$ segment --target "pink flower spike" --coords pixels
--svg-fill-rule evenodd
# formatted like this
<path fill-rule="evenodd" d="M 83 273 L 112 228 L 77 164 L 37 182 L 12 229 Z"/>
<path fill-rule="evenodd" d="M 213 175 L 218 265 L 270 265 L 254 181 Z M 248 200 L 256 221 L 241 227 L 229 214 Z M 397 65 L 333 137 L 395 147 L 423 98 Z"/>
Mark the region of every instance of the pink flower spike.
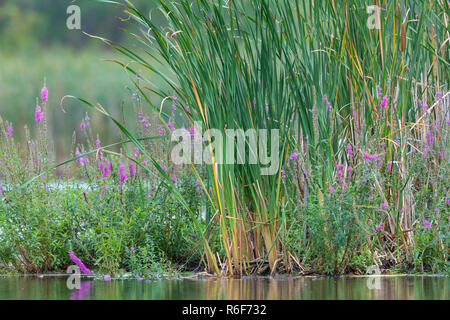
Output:
<path fill-rule="evenodd" d="M 79 270 L 85 274 L 90 274 L 93 272 L 86 267 L 85 266 L 81 260 L 75 255 L 73 251 L 69 251 L 69 256 L 72 261 L 81 269 Z"/>
<path fill-rule="evenodd" d="M 388 206 L 388 204 L 386 203 L 382 203 L 384 204 L 380 205 L 380 209 L 383 210 L 387 208 Z"/>
<path fill-rule="evenodd" d="M 41 108 L 40 106 L 37 106 L 35 110 L 35 120 L 38 124 L 44 117 L 44 113 Z"/>
<path fill-rule="evenodd" d="M 127 174 L 125 172 L 125 168 L 123 166 L 119 166 L 118 168 L 119 176 L 120 174 L 120 179 L 119 179 L 121 183 L 127 179 Z"/>
<path fill-rule="evenodd" d="M 353 151 L 351 143 L 350 145 L 349 143 L 346 147 L 348 154 L 351 155 Z"/>
<path fill-rule="evenodd" d="M 367 153 L 363 153 L 363 157 L 368 160 L 375 160 L 379 157 L 376 155 L 371 155 L 366 152 Z"/>
<path fill-rule="evenodd" d="M 330 193 L 334 192 L 335 189 L 331 186 L 329 188 Z"/>
<path fill-rule="evenodd" d="M 41 90 L 41 98 L 44 102 L 48 101 L 48 90 L 46 86 L 44 86 Z"/>
<path fill-rule="evenodd" d="M 10 137 L 12 136 L 12 132 L 14 131 L 12 127 L 9 125 L 7 127 L 6 137 Z"/>
<path fill-rule="evenodd" d="M 104 277 L 104 281 L 109 282 L 107 281 L 111 281 L 111 276 L 109 275 L 105 275 Z"/>
<path fill-rule="evenodd" d="M 385 107 L 387 106 L 387 102 L 388 98 L 386 94 L 382 99 L 381 104 L 380 102 L 380 107 Z"/>
<path fill-rule="evenodd" d="M 381 228 L 383 228 L 381 227 L 385 224 L 382 222 L 380 222 L 377 226 L 376 224 L 375 230 L 377 231 Z"/>
<path fill-rule="evenodd" d="M 136 173 L 136 167 L 134 163 L 130 160 L 129 163 L 128 167 L 129 169 L 130 175 L 131 177 L 135 177 Z"/>
<path fill-rule="evenodd" d="M 295 152 L 290 155 L 290 160 L 294 161 L 298 158 L 299 154 L 300 153 Z"/>

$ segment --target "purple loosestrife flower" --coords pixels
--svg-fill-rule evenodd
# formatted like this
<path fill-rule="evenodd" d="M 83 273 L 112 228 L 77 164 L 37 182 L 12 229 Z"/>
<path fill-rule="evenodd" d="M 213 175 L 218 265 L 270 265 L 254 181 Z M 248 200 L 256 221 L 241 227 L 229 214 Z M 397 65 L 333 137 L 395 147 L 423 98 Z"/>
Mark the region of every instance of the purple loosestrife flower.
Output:
<path fill-rule="evenodd" d="M 379 106 L 382 107 L 386 107 L 387 105 L 388 98 L 386 94 L 385 96 L 383 96 L 382 100 Z"/>
<path fill-rule="evenodd" d="M 91 270 L 88 269 L 79 258 L 75 255 L 73 251 L 69 251 L 69 256 L 72 261 L 77 265 L 84 274 L 91 274 Z"/>
<path fill-rule="evenodd" d="M 131 177 L 135 177 L 136 173 L 136 167 L 134 163 L 130 160 L 129 163 L 128 167 L 129 169 L 130 175 Z"/>
<path fill-rule="evenodd" d="M 290 155 L 290 160 L 294 161 L 298 158 L 299 154 L 300 153 L 295 152 Z"/>
<path fill-rule="evenodd" d="M 120 177 L 119 179 L 121 183 L 125 181 L 127 178 L 127 174 L 125 172 L 125 168 L 123 166 L 119 166 L 118 169 L 118 170 Z"/>
<path fill-rule="evenodd" d="M 371 155 L 366 152 L 367 153 L 363 153 L 363 157 L 368 160 L 376 160 L 378 157 L 378 155 L 374 154 L 376 155 Z"/>
<path fill-rule="evenodd" d="M 384 224 L 385 223 L 381 222 L 377 225 L 376 224 L 375 230 L 377 231 L 382 228 L 382 227 Z"/>
<path fill-rule="evenodd" d="M 175 184 L 177 182 L 177 178 L 176 174 L 173 174 L 171 178 L 171 181 Z"/>
<path fill-rule="evenodd" d="M 48 90 L 46 86 L 44 86 L 41 90 L 41 98 L 44 102 L 48 101 Z"/>
<path fill-rule="evenodd" d="M 285 172 L 285 170 L 283 169 L 280 170 L 282 177 L 283 181 L 284 181 L 286 177 Z"/>
<path fill-rule="evenodd" d="M 164 134 L 164 128 L 161 126 L 159 126 L 158 130 L 159 136 L 163 136 Z"/>
<path fill-rule="evenodd" d="M 195 128 L 191 126 L 189 132 L 190 135 L 195 135 Z"/>
<path fill-rule="evenodd" d="M 6 133 L 6 137 L 10 137 L 12 136 L 12 132 L 14 131 L 11 125 L 8 124 L 7 126 Z"/>
<path fill-rule="evenodd" d="M 168 168 L 166 166 L 162 166 L 162 170 L 167 174 Z"/>
<path fill-rule="evenodd" d="M 335 190 L 331 185 L 329 188 L 330 193 L 334 192 Z"/>
<path fill-rule="evenodd" d="M 424 100 L 423 102 L 419 100 L 419 105 L 423 110 L 424 113 L 427 114 L 429 113 L 428 109 L 428 105 Z"/>
<path fill-rule="evenodd" d="M 434 210 L 436 213 L 435 217 L 438 219 L 440 219 L 439 209 L 437 208 L 434 209 Z"/>
<path fill-rule="evenodd" d="M 133 254 L 135 250 L 134 247 L 131 247 L 130 249 L 130 253 Z"/>
<path fill-rule="evenodd" d="M 149 116 L 146 116 L 142 113 L 138 113 L 138 121 L 141 123 L 143 123 L 144 127 L 147 128 L 151 126 L 150 120 Z"/>
<path fill-rule="evenodd" d="M 171 130 L 174 130 L 175 128 L 174 123 L 172 122 L 168 122 L 167 125 Z"/>
<path fill-rule="evenodd" d="M 386 165 L 386 171 L 389 172 L 391 171 L 392 167 L 392 161 L 388 161 Z"/>
<path fill-rule="evenodd" d="M 350 144 L 349 143 L 346 147 L 349 158 L 353 153 L 352 145 Z"/>
<path fill-rule="evenodd" d="M 85 165 L 88 161 L 87 157 L 85 156 L 83 157 L 81 157 L 76 160 L 76 162 L 80 163 L 81 165 Z M 77 150 L 75 153 L 75 156 L 78 157 L 82 154 Z"/>
<path fill-rule="evenodd" d="M 0 185 L 0 192 L 3 192 L 3 186 Z"/>
<path fill-rule="evenodd" d="M 380 209 L 383 210 L 387 208 L 388 206 L 388 204 L 386 203 L 384 203 L 380 205 Z"/>
<path fill-rule="evenodd" d="M 104 281 L 108 282 L 111 281 L 111 276 L 109 275 L 105 275 L 104 277 Z"/>
<path fill-rule="evenodd" d="M 87 127 L 89 126 L 89 124 L 87 121 L 86 123 L 84 119 L 83 119 L 80 124 L 80 129 L 83 130 Z"/>
<path fill-rule="evenodd" d="M 37 106 L 35 110 L 35 120 L 38 124 L 44 117 L 44 113 L 41 108 L 40 106 Z"/>
<path fill-rule="evenodd" d="M 111 171 L 111 164 L 109 160 L 105 160 L 102 164 L 102 161 L 99 165 L 102 171 L 103 172 L 102 177 L 103 178 L 107 177 L 110 173 Z"/>
<path fill-rule="evenodd" d="M 423 219 L 423 221 L 422 221 L 424 226 L 429 230 L 431 227 L 431 222 L 427 221 L 429 220 Z"/>
<path fill-rule="evenodd" d="M 326 95 L 322 97 L 322 101 L 326 103 L 326 109 L 330 110 L 331 109 L 331 105 L 328 100 Z"/>
<path fill-rule="evenodd" d="M 195 182 L 197 186 L 197 190 L 200 191 L 202 190 L 202 187 L 201 182 L 197 179 L 196 178 L 196 182 Z"/>

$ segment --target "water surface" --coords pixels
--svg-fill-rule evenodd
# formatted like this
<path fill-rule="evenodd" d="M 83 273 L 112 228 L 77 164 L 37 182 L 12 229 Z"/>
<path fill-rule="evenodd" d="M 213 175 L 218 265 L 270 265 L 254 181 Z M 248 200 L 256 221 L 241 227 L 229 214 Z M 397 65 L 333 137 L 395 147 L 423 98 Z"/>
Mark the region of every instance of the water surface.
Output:
<path fill-rule="evenodd" d="M 41 278 L 33 276 L 14 276 L 4 277 L 0 276 L 0 300 L 21 299 L 40 299 L 75 300 L 80 299 L 95 300 L 102 299 L 145 300 L 154 299 L 163 300 L 174 299 L 178 300 L 239 299 L 245 300 L 282 299 L 308 300 L 315 299 L 399 299 L 403 300 L 415 299 L 426 300 L 430 299 L 449 300 L 449 277 L 433 276 L 387 276 L 377 277 L 380 289 L 376 289 L 375 277 L 302 277 L 298 278 L 288 277 L 276 279 L 272 278 L 216 279 L 150 280 L 113 280 L 108 282 L 86 278 L 82 279 L 80 289 L 69 290 L 67 286 L 67 276 L 48 276 Z"/>

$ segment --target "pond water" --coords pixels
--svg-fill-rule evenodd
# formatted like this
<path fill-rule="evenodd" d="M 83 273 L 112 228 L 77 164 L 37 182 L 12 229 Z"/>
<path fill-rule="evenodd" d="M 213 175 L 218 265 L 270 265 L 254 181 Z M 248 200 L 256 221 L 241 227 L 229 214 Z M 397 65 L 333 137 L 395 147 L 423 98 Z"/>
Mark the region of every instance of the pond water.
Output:
<path fill-rule="evenodd" d="M 322 299 L 429 299 L 449 300 L 449 277 L 435 276 L 395 276 L 367 277 L 305 277 L 224 279 L 194 279 L 172 280 L 113 280 L 106 282 L 102 280 L 82 279 L 80 289 L 69 290 L 67 286 L 67 276 L 47 276 L 40 278 L 33 276 L 0 276 L 0 300 L 19 299 L 41 299 L 74 300 L 83 299 L 92 300 L 101 299 L 146 300 L 150 299 L 161 300 L 175 299 L 180 300 L 226 299 L 255 300 L 295 299 L 299 300 Z"/>

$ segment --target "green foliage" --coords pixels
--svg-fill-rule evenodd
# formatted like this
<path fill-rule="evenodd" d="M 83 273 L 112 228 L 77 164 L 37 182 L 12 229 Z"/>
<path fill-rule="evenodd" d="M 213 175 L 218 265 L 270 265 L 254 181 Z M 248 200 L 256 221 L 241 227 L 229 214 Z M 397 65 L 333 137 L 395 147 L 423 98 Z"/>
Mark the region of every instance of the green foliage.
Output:
<path fill-rule="evenodd" d="M 121 142 L 102 148 L 95 147 L 90 126 L 84 140 L 75 140 L 71 150 L 81 152 L 71 158 L 65 173 L 86 184 L 64 190 L 53 190 L 49 184 L 55 180 L 48 171 L 53 164 L 47 136 L 37 139 L 37 149 L 22 153 L 5 131 L 11 123 L 1 121 L 0 161 L 5 188 L 1 205 L 0 263 L 2 268 L 31 272 L 59 269 L 68 264 L 66 252 L 73 249 L 91 267 L 114 273 L 124 269 L 139 275 L 161 275 L 171 271 L 174 262 L 192 269 L 202 261 L 211 273 L 232 275 L 296 270 L 334 274 L 353 272 L 362 273 L 370 265 L 424 272 L 448 271 L 449 135 L 448 51 L 444 52 L 446 40 L 447 2 L 400 1 L 390 0 L 383 3 L 380 31 L 367 28 L 366 2 L 362 0 L 334 1 L 257 0 L 193 1 L 182 0 L 171 4 L 161 1 L 161 10 L 167 14 L 167 21 L 162 27 L 127 0 L 122 4 L 138 47 L 102 40 L 132 61 L 113 60 L 126 71 L 134 88 L 129 87 L 137 130 L 123 117 L 120 121 L 100 105 L 77 99 L 119 127 Z M 173 125 L 190 127 L 196 119 L 204 129 L 279 129 L 279 169 L 275 175 L 263 175 L 261 164 L 216 164 L 178 168 L 167 160 L 171 145 L 163 140 Z M 104 177 L 98 167 L 104 165 L 107 158 L 111 161 L 111 173 Z M 225 142 L 219 150 L 211 150 L 215 158 L 227 150 Z M 137 174 L 131 174 L 131 165 L 137 166 Z M 148 114 L 153 114 L 155 121 L 148 123 Z M 39 124 L 40 133 L 46 132 L 46 126 Z M 124 180 L 120 169 L 130 174 Z M 172 103 L 172 112 L 168 111 L 166 102 Z M 138 149 L 130 151 L 129 141 Z M 199 216 L 205 207 L 205 220 Z"/>

